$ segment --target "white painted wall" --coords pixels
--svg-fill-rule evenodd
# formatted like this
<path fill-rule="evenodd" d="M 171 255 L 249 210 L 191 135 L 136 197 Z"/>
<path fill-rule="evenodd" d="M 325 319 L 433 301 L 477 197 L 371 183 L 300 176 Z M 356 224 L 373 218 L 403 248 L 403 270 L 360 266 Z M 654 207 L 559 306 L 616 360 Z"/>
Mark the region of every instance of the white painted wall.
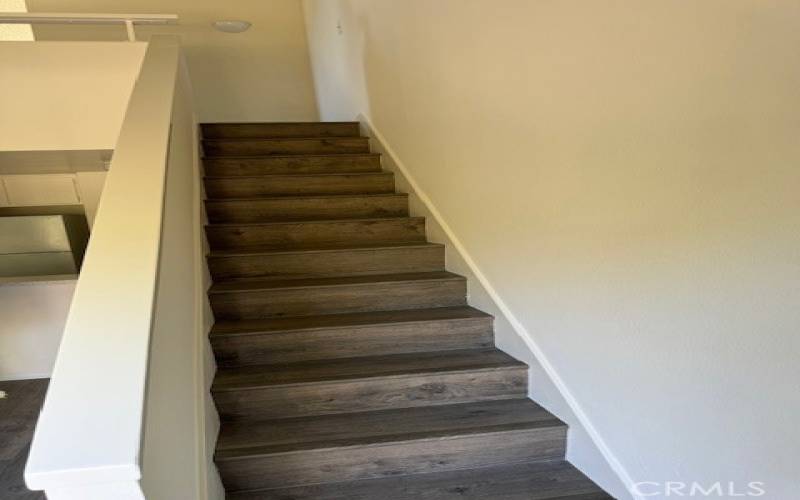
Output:
<path fill-rule="evenodd" d="M 0 284 L 0 364 L 0 380 L 9 380 L 39 378 L 47 378 L 51 374 L 75 286 L 75 280 L 67 280 L 59 282 L 45 282 L 18 284 Z"/>
<path fill-rule="evenodd" d="M 363 113 L 431 201 L 467 256 L 510 312 L 521 338 L 502 326 L 498 330 L 500 344 L 520 356 L 523 338 L 540 353 L 549 378 L 534 367 L 533 396 L 568 421 L 579 434 L 589 432 L 625 481 L 735 482 L 741 492 L 748 481 L 762 481 L 769 500 L 796 498 L 800 432 L 790 416 L 798 414 L 800 283 L 800 163 L 799 32 L 800 5 L 793 1 L 708 0 L 703 2 L 461 1 L 306 0 L 305 7 L 321 119 L 350 120 Z M 619 496 L 626 496 L 589 441 L 571 436 L 569 459 Z M 483 308 L 486 288 L 472 280 L 471 299 Z M 562 398 L 546 377 L 560 385 Z M 646 484 L 643 494 L 658 490 Z"/>
<path fill-rule="evenodd" d="M 139 43 L 61 42 L 23 42 L 5 41 L 0 44 L 0 110 L 0 151 L 25 151 L 95 149 L 114 149 L 132 87 L 138 73 L 146 44 Z"/>
<path fill-rule="evenodd" d="M 290 121 L 317 120 L 317 113 L 301 4 L 300 0 L 240 0 L 229 2 L 214 0 L 29 0 L 28 7 L 33 12 L 111 12 L 170 13 L 179 15 L 178 26 L 136 28 L 138 38 L 145 41 L 154 33 L 180 35 L 194 88 L 195 104 L 200 121 Z M 39 25 L 34 29 L 37 40 L 125 40 L 125 31 L 122 27 L 50 26 Z M 211 22 L 221 19 L 242 19 L 252 23 L 252 27 L 242 34 L 225 34 L 212 29 Z"/>

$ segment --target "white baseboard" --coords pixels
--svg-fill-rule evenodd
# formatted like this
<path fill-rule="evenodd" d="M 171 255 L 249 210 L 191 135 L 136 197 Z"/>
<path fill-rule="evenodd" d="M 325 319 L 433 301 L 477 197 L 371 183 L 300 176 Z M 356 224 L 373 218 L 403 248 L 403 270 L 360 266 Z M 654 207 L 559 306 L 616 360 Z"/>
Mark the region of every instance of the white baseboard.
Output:
<path fill-rule="evenodd" d="M 391 162 L 407 184 L 411 195 L 415 196 L 439 226 L 448 241 L 460 258 L 465 264 L 480 286 L 489 297 L 519 338 L 523 341 L 541 366 L 605 460 L 627 490 L 632 493 L 635 483 L 625 468 L 611 450 L 544 352 L 530 333 L 509 308 L 456 235 L 431 199 L 422 188 L 383 135 L 366 116 L 360 114 L 356 119 L 368 135 L 377 142 L 376 146 Z M 634 494 L 635 500 L 644 500 Z"/>

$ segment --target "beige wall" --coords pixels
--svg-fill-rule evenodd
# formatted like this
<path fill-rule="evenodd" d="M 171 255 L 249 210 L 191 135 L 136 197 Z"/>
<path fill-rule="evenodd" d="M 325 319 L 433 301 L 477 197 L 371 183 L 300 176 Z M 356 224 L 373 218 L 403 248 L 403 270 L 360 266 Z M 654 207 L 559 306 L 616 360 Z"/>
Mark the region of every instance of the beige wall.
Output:
<path fill-rule="evenodd" d="M 0 151 L 91 150 L 114 148 L 132 88 L 140 67 L 145 47 L 143 43 L 124 44 L 87 42 L 83 43 L 12 41 L 2 41 L 0 47 Z"/>
<path fill-rule="evenodd" d="M 179 34 L 188 63 L 200 121 L 291 121 L 316 120 L 317 114 L 300 0 L 240 0 L 229 2 L 208 0 L 28 0 L 29 11 L 37 12 L 171 13 L 180 16 L 179 25 L 163 27 L 140 27 L 136 29 L 140 38 L 145 40 L 153 33 Z M 39 25 L 34 29 L 37 40 L 125 40 L 125 30 L 119 27 L 50 26 Z M 242 19 L 253 23 L 249 30 L 240 34 L 228 34 L 215 31 L 210 22 L 221 19 Z"/>
<path fill-rule="evenodd" d="M 790 415 L 798 414 L 800 295 L 800 119 L 799 3 L 787 0 L 706 0 L 702 2 L 449 0 L 430 1 L 308 0 L 305 5 L 321 118 L 328 121 L 367 116 L 435 205 L 461 243 L 549 363 L 625 472 L 635 481 L 736 481 L 741 488 L 749 481 L 765 481 L 766 498 L 782 500 L 796 497 L 800 434 Z M 604 485 L 614 485 L 588 445 L 570 443 L 570 458 Z M 534 387 L 533 394 L 577 428 L 581 427 L 561 400 Z"/>

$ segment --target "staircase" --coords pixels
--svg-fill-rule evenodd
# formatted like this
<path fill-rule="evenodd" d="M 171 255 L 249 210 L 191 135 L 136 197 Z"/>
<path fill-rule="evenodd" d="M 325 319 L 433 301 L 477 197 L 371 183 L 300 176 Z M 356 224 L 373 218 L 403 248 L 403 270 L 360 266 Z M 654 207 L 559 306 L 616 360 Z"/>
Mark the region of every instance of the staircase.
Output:
<path fill-rule="evenodd" d="M 527 398 L 528 366 L 494 348 L 492 317 L 467 305 L 465 278 L 445 271 L 445 247 L 425 241 L 425 219 L 409 216 L 407 194 L 395 193 L 393 174 L 381 171 L 380 156 L 370 152 L 368 138 L 360 137 L 358 123 L 251 123 L 202 125 L 210 269 L 215 283 L 208 292 L 216 320 L 210 336 L 219 369 L 211 390 L 222 421 L 215 457 L 229 500 L 329 500 L 554 499 L 589 500 L 611 498 L 564 460 L 567 425 Z"/>

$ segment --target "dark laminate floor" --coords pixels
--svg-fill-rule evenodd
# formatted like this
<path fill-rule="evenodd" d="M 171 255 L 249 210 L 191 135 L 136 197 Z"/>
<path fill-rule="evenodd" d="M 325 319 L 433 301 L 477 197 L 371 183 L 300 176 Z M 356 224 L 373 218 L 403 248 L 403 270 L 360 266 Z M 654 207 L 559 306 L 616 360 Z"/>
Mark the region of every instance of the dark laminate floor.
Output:
<path fill-rule="evenodd" d="M 48 379 L 35 379 L 37 380 L 0 381 L 0 391 L 6 391 L 6 399 L 0 399 L 0 500 L 45 500 L 43 492 L 31 492 L 24 486 L 23 473 L 35 425 L 45 395 Z"/>

